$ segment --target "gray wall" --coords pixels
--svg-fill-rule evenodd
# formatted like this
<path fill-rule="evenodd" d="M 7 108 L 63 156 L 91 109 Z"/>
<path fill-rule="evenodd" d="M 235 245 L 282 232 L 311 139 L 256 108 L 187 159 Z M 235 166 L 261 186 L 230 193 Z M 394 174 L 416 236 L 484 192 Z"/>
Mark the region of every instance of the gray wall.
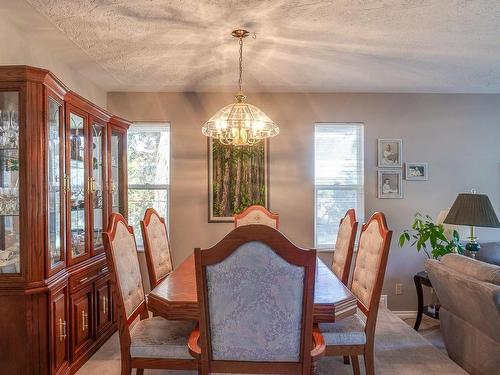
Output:
<path fill-rule="evenodd" d="M 270 208 L 280 214 L 281 230 L 294 242 L 303 247 L 313 247 L 313 159 L 314 155 L 313 126 L 315 122 L 363 122 L 365 126 L 365 200 L 366 218 L 375 211 L 384 211 L 394 236 L 383 293 L 387 294 L 390 308 L 401 311 L 416 310 L 416 300 L 412 277 L 415 272 L 422 269 L 425 256 L 410 248 L 400 249 L 397 245 L 397 237 L 410 223 L 416 211 L 436 216 L 440 210 L 450 206 L 458 193 L 475 188 L 480 192 L 488 194 L 497 212 L 500 204 L 500 95 L 380 94 L 249 94 L 249 102 L 259 106 L 280 125 L 280 134 L 270 143 Z M 232 97 L 228 94 L 136 93 L 109 93 L 108 98 L 108 110 L 133 121 L 170 121 L 172 128 L 171 200 L 170 229 L 174 261 L 177 265 L 197 247 L 206 247 L 215 243 L 232 229 L 232 224 L 207 223 L 207 141 L 200 131 L 202 123 L 222 106 L 231 103 Z M 382 200 L 377 198 L 377 179 L 376 156 L 377 138 L 402 138 L 404 161 L 429 163 L 430 176 L 429 181 L 404 182 L 404 200 Z M 500 239 L 499 230 L 485 229 L 478 232 L 483 240 Z M 396 282 L 403 282 L 403 295 L 395 296 L 394 291 Z"/>

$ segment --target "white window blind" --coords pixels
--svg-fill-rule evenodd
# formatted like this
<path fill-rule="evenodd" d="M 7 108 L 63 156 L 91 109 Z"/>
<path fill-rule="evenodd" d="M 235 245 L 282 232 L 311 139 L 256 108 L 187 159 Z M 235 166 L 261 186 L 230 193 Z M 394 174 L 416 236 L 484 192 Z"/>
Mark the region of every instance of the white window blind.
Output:
<path fill-rule="evenodd" d="M 336 241 L 339 222 L 348 209 L 352 208 L 356 210 L 357 219 L 359 223 L 364 223 L 364 199 L 363 124 L 353 123 L 334 123 L 330 124 L 315 124 L 315 247 L 320 248 L 334 248 Z"/>
<path fill-rule="evenodd" d="M 140 223 L 147 208 L 152 207 L 165 219 L 168 228 L 170 171 L 170 125 L 166 123 L 134 123 L 129 130 L 128 135 L 128 197 L 129 225 L 133 226 L 138 248 L 143 246 Z"/>

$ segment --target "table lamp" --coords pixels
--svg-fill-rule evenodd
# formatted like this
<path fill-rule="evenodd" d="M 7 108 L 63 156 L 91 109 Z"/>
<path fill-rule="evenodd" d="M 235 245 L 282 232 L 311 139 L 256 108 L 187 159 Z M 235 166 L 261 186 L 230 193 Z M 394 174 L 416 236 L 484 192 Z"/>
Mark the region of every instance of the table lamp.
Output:
<path fill-rule="evenodd" d="M 470 252 L 472 259 L 481 248 L 474 233 L 474 227 L 491 227 L 498 228 L 500 227 L 500 223 L 497 216 L 487 195 L 481 194 L 477 194 L 473 193 L 460 193 L 457 197 L 444 221 L 445 224 L 465 225 L 470 226 L 470 232 L 469 241 L 466 245 L 466 249 Z"/>

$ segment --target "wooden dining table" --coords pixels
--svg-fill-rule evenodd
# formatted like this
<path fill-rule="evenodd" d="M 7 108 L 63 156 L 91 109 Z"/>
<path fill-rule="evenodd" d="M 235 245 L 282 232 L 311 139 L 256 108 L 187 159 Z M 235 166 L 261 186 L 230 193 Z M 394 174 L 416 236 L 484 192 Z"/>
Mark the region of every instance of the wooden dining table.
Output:
<path fill-rule="evenodd" d="M 199 320 L 199 310 L 197 297 L 194 254 L 187 258 L 171 273 L 148 294 L 148 309 L 155 314 L 170 320 Z M 313 318 L 315 323 L 326 322 L 332 322 L 355 313 L 357 308 L 357 299 L 349 290 L 321 260 L 317 257 Z"/>

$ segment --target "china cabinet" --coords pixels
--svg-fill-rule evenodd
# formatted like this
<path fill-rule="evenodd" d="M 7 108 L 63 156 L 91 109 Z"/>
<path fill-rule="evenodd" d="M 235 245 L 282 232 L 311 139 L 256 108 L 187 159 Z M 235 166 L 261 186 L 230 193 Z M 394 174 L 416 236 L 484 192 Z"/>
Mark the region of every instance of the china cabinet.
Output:
<path fill-rule="evenodd" d="M 102 234 L 106 227 L 108 214 L 115 211 L 126 214 L 126 134 L 130 123 L 109 113 L 71 91 L 49 71 L 25 66 L 0 66 L 0 333 L 0 360 L 2 372 L 16 374 L 72 374 L 112 335 L 116 328 L 113 293 L 103 247 Z"/>

